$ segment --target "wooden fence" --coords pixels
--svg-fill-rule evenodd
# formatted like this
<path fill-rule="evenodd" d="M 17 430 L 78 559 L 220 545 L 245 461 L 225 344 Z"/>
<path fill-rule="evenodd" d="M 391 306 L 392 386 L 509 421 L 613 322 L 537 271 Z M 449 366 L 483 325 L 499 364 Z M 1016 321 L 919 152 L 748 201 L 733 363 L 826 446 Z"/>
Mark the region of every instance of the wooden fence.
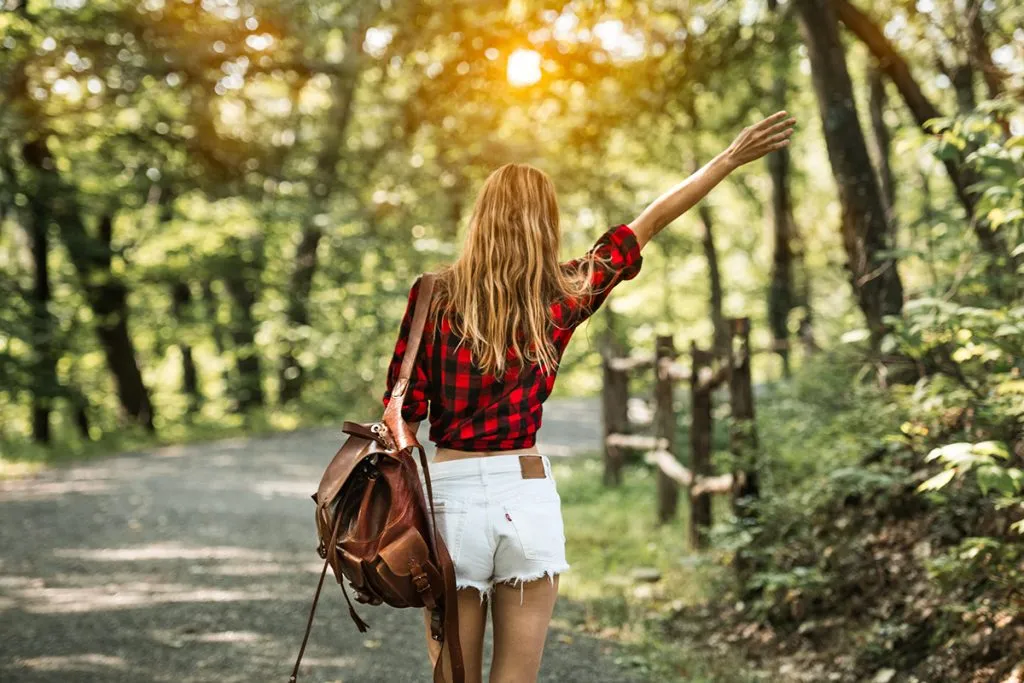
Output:
<path fill-rule="evenodd" d="M 630 453 L 642 452 L 644 461 L 657 467 L 658 518 L 663 523 L 675 516 L 680 488 L 688 494 L 690 506 L 689 536 L 692 547 L 704 547 L 712 520 L 711 494 L 731 494 L 735 511 L 744 515 L 745 502 L 758 496 L 756 468 L 757 441 L 750 359 L 753 354 L 762 351 L 778 352 L 777 348 L 751 350 L 749 342 L 750 318 L 729 319 L 729 347 L 716 351 L 701 349 L 692 342 L 689 351 L 690 365 L 680 363 L 671 335 L 657 336 L 654 355 L 625 355 L 620 347 L 613 346 L 604 348 L 603 359 L 604 479 L 607 486 L 621 483 L 622 469 Z M 713 425 L 712 392 L 727 381 L 732 416 L 728 446 L 734 457 L 734 472 L 714 476 L 711 463 Z M 630 376 L 648 369 L 655 369 L 653 435 L 635 434 L 628 411 Z M 674 384 L 688 380 L 691 397 L 691 414 L 689 467 L 683 465 L 677 456 L 683 449 L 676 443 L 677 419 L 673 399 Z"/>

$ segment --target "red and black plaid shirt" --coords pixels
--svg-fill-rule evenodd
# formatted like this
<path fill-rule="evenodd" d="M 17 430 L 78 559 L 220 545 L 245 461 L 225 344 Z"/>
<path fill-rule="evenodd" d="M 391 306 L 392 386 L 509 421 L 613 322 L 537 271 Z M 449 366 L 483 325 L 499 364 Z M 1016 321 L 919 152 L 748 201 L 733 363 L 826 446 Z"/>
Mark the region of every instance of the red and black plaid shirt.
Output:
<path fill-rule="evenodd" d="M 406 422 L 419 422 L 430 415 L 429 437 L 437 446 L 469 451 L 505 450 L 532 447 L 541 424 L 543 402 L 550 394 L 555 381 L 555 373 L 544 375 L 537 364 L 509 367 L 504 378 L 483 374 L 473 362 L 467 344 L 457 349 L 459 340 L 446 318 L 438 325 L 428 318 L 408 389 L 404 400 L 402 413 Z M 590 295 L 573 303 L 552 302 L 553 325 L 550 329 L 559 361 L 577 326 L 599 308 L 617 283 L 634 278 L 643 264 L 636 236 L 627 225 L 622 224 L 606 230 L 588 253 L 608 257 L 606 266 L 595 268 Z M 412 284 L 394 353 L 388 371 L 383 403 L 386 408 L 399 374 L 422 276 Z M 562 263 L 563 268 L 576 268 L 587 256 Z"/>

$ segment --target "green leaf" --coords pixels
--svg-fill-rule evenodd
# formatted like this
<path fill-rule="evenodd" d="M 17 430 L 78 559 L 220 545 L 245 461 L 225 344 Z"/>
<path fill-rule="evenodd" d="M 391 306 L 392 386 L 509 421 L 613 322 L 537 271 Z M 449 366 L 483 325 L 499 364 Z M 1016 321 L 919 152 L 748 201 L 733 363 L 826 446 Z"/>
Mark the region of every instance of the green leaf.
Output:
<path fill-rule="evenodd" d="M 953 125 L 953 119 L 949 117 L 935 117 L 924 122 L 922 127 L 931 132 L 936 133 L 947 130 Z"/>
<path fill-rule="evenodd" d="M 925 462 L 930 462 L 940 458 L 946 461 L 960 459 L 969 455 L 971 451 L 973 444 L 966 442 L 957 442 L 933 449 L 925 458 Z"/>
<path fill-rule="evenodd" d="M 1024 328 L 1018 325 L 1008 324 L 1005 323 L 1000 325 L 993 334 L 994 337 L 998 337 L 1020 335 L 1024 335 Z"/>
<path fill-rule="evenodd" d="M 948 469 L 930 478 L 918 486 L 917 490 L 920 492 L 927 491 L 936 491 L 941 489 L 947 485 L 954 478 L 956 471 L 952 469 Z"/>
<path fill-rule="evenodd" d="M 867 329 L 861 328 L 863 329 L 857 329 L 851 330 L 843 334 L 840 339 L 840 342 L 846 344 L 860 342 L 866 340 L 870 337 L 870 331 Z"/>
<path fill-rule="evenodd" d="M 996 386 L 996 395 L 1017 394 L 1024 394 L 1024 379 L 1016 379 L 1003 382 Z"/>
<path fill-rule="evenodd" d="M 1009 459 L 1009 454 L 1006 445 L 998 441 L 986 441 L 975 444 L 971 451 L 975 454 L 993 456 L 1004 459 Z"/>
<path fill-rule="evenodd" d="M 988 495 L 990 491 L 996 491 L 1007 496 L 1016 494 L 1019 490 L 1019 482 L 1009 475 L 1008 471 L 1004 468 L 994 465 L 985 465 L 977 469 L 977 480 L 981 490 L 984 495 Z"/>

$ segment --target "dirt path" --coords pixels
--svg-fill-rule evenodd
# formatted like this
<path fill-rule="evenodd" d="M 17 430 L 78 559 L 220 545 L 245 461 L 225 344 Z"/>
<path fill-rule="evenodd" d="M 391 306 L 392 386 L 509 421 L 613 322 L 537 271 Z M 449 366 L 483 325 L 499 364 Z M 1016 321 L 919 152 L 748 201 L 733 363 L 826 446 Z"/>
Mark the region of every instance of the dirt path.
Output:
<path fill-rule="evenodd" d="M 111 457 L 77 467 L 47 471 L 29 479 L 0 482 L 0 680 L 15 682 L 185 682 L 287 681 L 320 565 L 315 554 L 311 494 L 340 437 L 335 430 L 313 430 L 259 439 L 239 439 Z M 349 619 L 339 589 L 328 582 L 303 668 L 307 682 L 386 683 L 430 680 L 419 610 L 363 607 L 360 613 L 372 627 L 361 635 Z M 569 631 L 563 615 L 573 606 L 562 598 L 546 648 L 542 682 L 626 683 L 631 677 L 614 663 L 616 645 Z M 549 400 L 539 444 L 551 456 L 570 456 L 575 448 L 596 449 L 598 442 L 598 409 L 595 401 Z"/>

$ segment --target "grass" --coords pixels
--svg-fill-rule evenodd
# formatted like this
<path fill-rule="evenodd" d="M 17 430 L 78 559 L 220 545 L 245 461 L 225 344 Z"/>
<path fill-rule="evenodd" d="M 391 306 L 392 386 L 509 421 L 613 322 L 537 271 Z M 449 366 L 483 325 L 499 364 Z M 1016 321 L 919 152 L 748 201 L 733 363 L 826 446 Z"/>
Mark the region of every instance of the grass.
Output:
<path fill-rule="evenodd" d="M 554 473 L 562 500 L 570 570 L 561 578 L 560 591 L 569 604 L 562 609 L 576 631 L 615 639 L 625 645 L 625 663 L 635 668 L 644 680 L 731 683 L 743 683 L 757 679 L 736 670 L 737 658 L 726 661 L 710 656 L 698 642 L 680 642 L 666 635 L 664 624 L 681 609 L 700 604 L 721 589 L 728 571 L 714 560 L 714 555 L 693 553 L 687 543 L 687 509 L 685 498 L 681 496 L 677 519 L 661 526 L 656 523 L 656 478 L 649 468 L 639 465 L 626 469 L 621 487 L 605 488 L 601 482 L 603 465 L 598 457 L 579 456 L 554 462 Z M 637 568 L 654 569 L 660 574 L 659 580 L 650 583 L 632 577 Z"/>

